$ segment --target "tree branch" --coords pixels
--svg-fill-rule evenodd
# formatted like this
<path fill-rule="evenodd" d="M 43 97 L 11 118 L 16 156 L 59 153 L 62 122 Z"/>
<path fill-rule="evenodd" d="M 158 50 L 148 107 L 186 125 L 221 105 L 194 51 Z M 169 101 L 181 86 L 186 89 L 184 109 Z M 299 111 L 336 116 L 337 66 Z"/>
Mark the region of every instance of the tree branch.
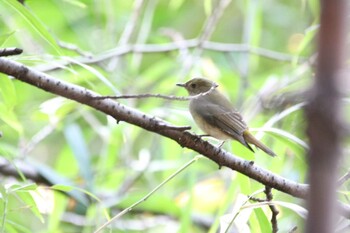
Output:
<path fill-rule="evenodd" d="M 53 184 L 52 183 L 46 179 L 33 167 L 21 161 L 9 162 L 5 159 L 4 158 L 0 158 L 0 174 L 4 175 L 5 176 L 15 177 L 20 179 L 21 177 L 20 173 L 23 174 L 26 178 L 31 180 L 37 183 L 44 184 L 49 186 Z"/>
<path fill-rule="evenodd" d="M 4 49 L 0 49 L 0 57 L 5 56 L 19 55 L 20 54 L 24 51 L 23 50 L 19 48 L 2 48 Z"/>
<path fill-rule="evenodd" d="M 349 14 L 348 7 L 348 0 L 329 1 L 323 0 L 320 5 L 321 11 L 320 24 L 320 28 L 318 40 L 318 57 L 315 83 L 309 94 L 309 102 L 306 107 L 307 131 L 310 143 L 310 149 L 308 154 L 309 164 L 308 176 L 310 183 L 310 190 L 307 204 L 309 212 L 306 224 L 306 232 L 328 233 L 333 232 L 337 225 L 337 195 L 336 191 L 338 187 L 336 179 L 340 161 L 342 160 L 342 144 L 345 128 L 343 124 L 341 101 L 341 85 L 345 85 L 340 76 L 340 71 L 344 68 L 345 62 L 347 26 L 346 20 Z"/>
<path fill-rule="evenodd" d="M 279 61 L 284 62 L 289 62 L 294 60 L 295 56 L 289 54 L 278 52 L 264 48 L 257 47 L 253 47 L 247 44 L 242 44 L 224 43 L 208 41 L 202 41 L 202 42 L 197 39 L 192 39 L 188 40 L 185 40 L 168 43 L 160 44 L 134 44 L 132 45 L 128 44 L 106 51 L 102 53 L 93 55 L 79 57 L 73 58 L 80 63 L 88 64 L 92 64 L 104 61 L 110 59 L 114 57 L 123 56 L 130 53 L 159 53 L 170 52 L 180 50 L 195 48 L 201 45 L 202 49 L 211 51 L 220 52 L 224 52 L 228 53 L 232 52 L 243 53 L 250 53 L 270 59 Z M 36 68 L 42 71 L 47 71 L 54 70 L 63 66 L 68 65 L 73 62 L 69 60 L 65 60 L 60 62 L 59 67 L 57 63 L 50 65 L 40 65 Z M 303 58 L 298 59 L 302 61 L 305 59 Z"/>
<path fill-rule="evenodd" d="M 266 185 L 296 197 L 305 198 L 308 191 L 308 185 L 304 184 L 300 184 L 277 175 L 257 166 L 250 161 L 246 161 L 212 145 L 206 141 L 201 140 L 198 136 L 192 134 L 186 131 L 180 130 L 166 122 L 112 100 L 108 99 L 95 99 L 100 95 L 88 89 L 56 79 L 50 76 L 27 67 L 17 62 L 0 58 L 0 72 L 13 76 L 17 79 L 37 87 L 48 92 L 59 95 L 86 105 L 105 113 L 115 118 L 117 122 L 124 121 L 142 128 L 149 131 L 154 132 L 169 138 L 175 141 L 183 147 L 189 148 L 207 157 L 222 166 L 225 166 L 242 173 Z"/>
<path fill-rule="evenodd" d="M 0 58 L 0 72 L 14 77 L 19 80 L 51 93 L 62 96 L 86 105 L 111 116 L 117 120 L 117 122 L 123 121 L 140 127 L 148 131 L 154 132 L 173 140 L 183 147 L 186 147 L 200 153 L 221 166 L 225 166 L 241 173 L 265 185 L 298 198 L 306 198 L 309 188 L 307 184 L 301 184 L 278 175 L 256 165 L 253 162 L 245 160 L 214 146 L 208 142 L 203 140 L 196 135 L 194 135 L 187 131 L 183 131 L 183 127 L 177 127 L 166 122 L 112 100 L 108 99 L 99 100 L 94 98 L 101 96 L 96 93 L 85 88 L 56 79 L 43 73 L 27 67 L 17 62 L 2 58 Z M 341 204 L 343 215 L 350 217 L 350 207 L 344 204 Z"/>
<path fill-rule="evenodd" d="M 273 233 L 277 233 L 278 231 L 278 227 L 277 216 L 279 213 L 279 212 L 275 205 L 269 205 L 269 207 L 272 213 L 271 221 L 272 227 L 272 231 Z M 271 202 L 273 198 L 272 191 L 271 187 L 265 186 L 265 188 L 264 192 L 266 195 L 266 201 Z"/>

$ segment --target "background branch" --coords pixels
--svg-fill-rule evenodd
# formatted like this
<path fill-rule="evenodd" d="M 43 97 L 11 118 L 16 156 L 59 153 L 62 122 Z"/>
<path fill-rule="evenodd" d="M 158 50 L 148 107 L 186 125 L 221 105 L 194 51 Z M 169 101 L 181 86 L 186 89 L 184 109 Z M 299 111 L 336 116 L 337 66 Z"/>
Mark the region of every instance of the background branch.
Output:
<path fill-rule="evenodd" d="M 49 186 L 53 184 L 46 179 L 32 166 L 22 161 L 12 161 L 12 163 L 8 162 L 5 158 L 0 158 L 0 174 L 7 176 L 15 177 L 20 179 L 23 178 L 19 175 L 22 174 L 28 179 L 40 184 L 44 184 Z"/>
<path fill-rule="evenodd" d="M 0 57 L 3 56 L 7 56 L 18 55 L 22 53 L 23 51 L 22 49 L 18 48 L 2 48 L 4 49 L 0 49 Z"/>
<path fill-rule="evenodd" d="M 294 56 L 292 55 L 275 51 L 264 48 L 255 47 L 247 44 L 221 43 L 219 42 L 205 41 L 201 42 L 200 40 L 196 39 L 189 40 L 185 40 L 168 43 L 158 44 L 127 44 L 110 50 L 99 54 L 77 57 L 73 59 L 79 62 L 79 63 L 90 64 L 98 63 L 103 61 L 108 60 L 114 57 L 123 56 L 132 53 L 161 53 L 187 49 L 192 49 L 198 47 L 201 43 L 201 48 L 205 50 L 217 52 L 224 52 L 228 53 L 232 52 L 241 53 L 251 53 L 266 58 L 283 62 L 290 62 L 295 60 Z M 35 68 L 41 71 L 51 71 L 73 63 L 70 61 L 64 60 L 59 62 L 59 67 L 56 62 L 56 64 L 50 64 L 40 65 Z M 300 57 L 298 61 L 302 62 L 306 59 Z"/>

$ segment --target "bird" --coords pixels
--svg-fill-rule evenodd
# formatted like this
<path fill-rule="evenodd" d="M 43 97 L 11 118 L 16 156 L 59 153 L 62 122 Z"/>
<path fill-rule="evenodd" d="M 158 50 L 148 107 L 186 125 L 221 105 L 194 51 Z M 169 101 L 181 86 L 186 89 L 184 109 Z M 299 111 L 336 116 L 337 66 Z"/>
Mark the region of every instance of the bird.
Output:
<path fill-rule="evenodd" d="M 178 83 L 177 86 L 184 87 L 193 98 L 190 99 L 189 108 L 192 117 L 198 126 L 209 136 L 222 140 L 232 139 L 236 140 L 253 152 L 254 152 L 250 144 L 254 145 L 269 155 L 273 157 L 277 155 L 270 149 L 252 135 L 248 127 L 240 113 L 236 110 L 228 99 L 221 93 L 217 89 L 218 85 L 213 81 L 203 78 L 194 78 L 184 83 Z"/>

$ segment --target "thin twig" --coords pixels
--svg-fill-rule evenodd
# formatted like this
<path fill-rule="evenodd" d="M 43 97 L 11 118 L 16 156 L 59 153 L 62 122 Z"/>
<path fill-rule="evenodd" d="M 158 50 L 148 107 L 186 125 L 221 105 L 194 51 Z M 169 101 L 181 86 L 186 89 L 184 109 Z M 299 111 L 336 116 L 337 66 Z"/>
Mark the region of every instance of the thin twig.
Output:
<path fill-rule="evenodd" d="M 209 39 L 213 32 L 216 27 L 215 27 L 217 24 L 224 11 L 227 7 L 230 4 L 231 0 L 219 0 L 218 3 L 217 8 L 216 6 L 212 14 L 208 19 L 203 29 L 202 33 L 199 38 L 199 47 L 202 47 L 203 42 Z"/>
<path fill-rule="evenodd" d="M 124 95 L 114 96 L 110 95 L 106 96 L 96 96 L 93 97 L 91 98 L 99 100 L 104 99 L 128 99 L 135 98 L 139 99 L 144 98 L 158 98 L 171 100 L 186 101 L 193 99 L 195 99 L 208 94 L 212 92 L 217 86 L 213 86 L 206 92 L 198 94 L 199 95 L 185 97 L 171 96 L 164 95 L 160 94 L 136 94 Z"/>
<path fill-rule="evenodd" d="M 152 27 L 152 23 L 156 6 L 158 2 L 158 0 L 149 0 L 145 5 L 144 15 L 141 21 L 140 29 L 137 36 L 136 41 L 137 44 L 143 43 L 148 40 L 147 39 L 150 33 Z M 143 54 L 141 53 L 134 53 L 133 56 L 132 63 L 135 70 L 138 70 L 140 66 L 142 59 Z"/>
<path fill-rule="evenodd" d="M 23 51 L 22 49 L 18 48 L 14 47 L 16 48 L 6 48 L 0 49 L 0 57 L 7 56 L 18 55 L 22 53 Z"/>
<path fill-rule="evenodd" d="M 70 43 L 58 40 L 56 40 L 56 42 L 61 48 L 69 50 L 75 52 L 80 55 L 84 57 L 86 57 L 91 58 L 92 56 L 93 55 L 89 52 L 84 51 L 77 46 L 77 45 Z"/>
<path fill-rule="evenodd" d="M 252 197 L 249 197 L 249 199 L 255 202 L 264 202 L 267 200 L 265 199 L 254 197 L 250 196 Z"/>
<path fill-rule="evenodd" d="M 100 232 L 107 226 L 125 214 L 129 212 L 135 207 L 139 205 L 141 203 L 145 201 L 150 197 L 158 190 L 162 187 L 172 179 L 180 173 L 185 169 L 202 157 L 203 156 L 197 156 L 191 160 L 184 165 L 171 175 L 165 180 L 157 186 L 150 192 L 145 196 L 138 201 L 133 204 L 129 207 L 125 209 L 98 228 L 94 233 L 96 233 Z"/>
<path fill-rule="evenodd" d="M 298 228 L 299 227 L 295 226 L 287 233 L 295 233 L 297 230 Z"/>
<path fill-rule="evenodd" d="M 112 49 L 99 54 L 96 54 L 91 57 L 77 57 L 73 59 L 79 62 L 86 64 L 93 64 L 101 62 L 110 59 L 114 57 L 123 56 L 132 53 L 161 53 L 187 49 L 195 48 L 199 46 L 199 39 L 189 39 L 191 40 L 186 40 L 167 43 L 161 44 L 135 44 L 133 45 L 129 44 Z M 218 42 L 204 41 L 202 44 L 202 49 L 208 50 L 216 52 L 225 52 L 229 53 L 233 52 L 240 53 L 250 53 L 255 54 L 259 56 L 283 62 L 289 62 L 294 60 L 295 56 L 288 54 L 274 51 L 263 48 L 255 47 L 245 44 L 222 43 Z M 43 71 L 48 71 L 57 69 L 62 67 L 62 66 L 71 64 L 73 62 L 64 60 L 60 62 L 60 65 L 55 64 L 43 65 L 37 66 L 36 69 Z M 306 59 L 301 57 L 298 61 L 303 61 Z"/>
<path fill-rule="evenodd" d="M 338 186 L 339 186 L 343 185 L 346 181 L 350 179 L 350 171 L 349 171 L 341 177 L 338 181 L 337 184 L 338 182 Z"/>
<path fill-rule="evenodd" d="M 195 65 L 198 61 L 200 57 L 203 52 L 203 46 L 204 42 L 210 38 L 217 24 L 225 9 L 229 4 L 232 0 L 218 0 L 218 4 L 217 5 L 210 16 L 208 18 L 204 25 L 200 35 L 199 35 L 197 43 L 192 53 L 190 53 L 182 61 L 183 67 L 178 76 L 182 77 L 186 76 Z"/>
<path fill-rule="evenodd" d="M 123 46 L 124 45 L 128 43 L 133 33 L 136 26 L 138 20 L 140 16 L 140 12 L 144 2 L 144 0 L 136 0 L 134 3 L 132 14 L 127 24 L 119 41 L 119 45 Z"/>
<path fill-rule="evenodd" d="M 135 0 L 134 3 L 132 13 L 119 40 L 118 45 L 119 47 L 123 47 L 130 43 L 131 43 L 131 39 L 136 27 L 139 20 L 141 14 L 141 10 L 143 6 L 145 1 L 143 0 Z M 113 56 L 111 60 L 109 62 L 107 70 L 114 70 L 117 66 L 119 62 L 120 57 L 118 56 Z"/>
<path fill-rule="evenodd" d="M 177 130 L 181 131 L 190 130 L 191 128 L 191 126 L 173 126 L 167 125 L 166 127 L 169 129 Z"/>
<path fill-rule="evenodd" d="M 269 207 L 272 213 L 271 220 L 272 227 L 272 231 L 273 233 L 277 233 L 278 231 L 278 227 L 277 216 L 279 213 L 279 212 L 275 205 L 269 205 Z M 268 186 L 265 186 L 265 190 L 264 192 L 266 195 L 266 199 L 268 202 L 272 201 L 273 197 L 272 192 L 272 188 Z"/>
<path fill-rule="evenodd" d="M 160 98 L 164 99 L 173 100 L 185 101 L 190 100 L 190 97 L 184 97 L 170 96 L 159 94 L 134 94 L 136 95 L 131 94 L 129 95 L 124 95 L 114 96 L 110 95 L 104 96 L 99 96 L 91 97 L 98 100 L 105 99 L 123 99 L 140 98 Z"/>

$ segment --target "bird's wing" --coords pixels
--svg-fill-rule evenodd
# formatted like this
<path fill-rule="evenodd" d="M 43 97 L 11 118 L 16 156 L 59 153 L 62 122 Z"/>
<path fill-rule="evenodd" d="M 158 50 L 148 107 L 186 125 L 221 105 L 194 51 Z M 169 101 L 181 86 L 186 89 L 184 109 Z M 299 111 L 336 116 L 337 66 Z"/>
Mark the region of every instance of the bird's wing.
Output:
<path fill-rule="evenodd" d="M 227 109 L 226 107 L 222 107 L 216 104 L 212 104 L 208 103 L 210 104 L 206 104 L 205 109 L 207 110 L 203 115 L 203 119 L 209 123 L 209 124 L 214 125 L 219 128 L 223 131 L 237 140 L 242 142 L 244 144 L 243 132 L 247 129 L 247 125 L 246 124 L 243 120 L 241 115 L 236 111 L 233 109 Z"/>

